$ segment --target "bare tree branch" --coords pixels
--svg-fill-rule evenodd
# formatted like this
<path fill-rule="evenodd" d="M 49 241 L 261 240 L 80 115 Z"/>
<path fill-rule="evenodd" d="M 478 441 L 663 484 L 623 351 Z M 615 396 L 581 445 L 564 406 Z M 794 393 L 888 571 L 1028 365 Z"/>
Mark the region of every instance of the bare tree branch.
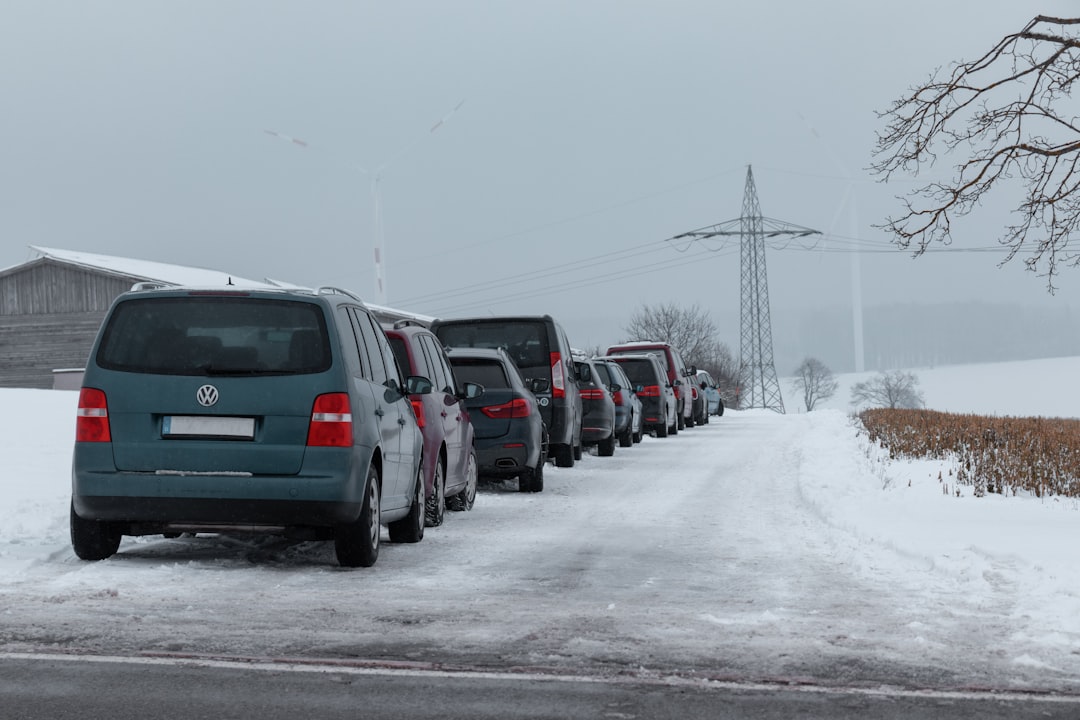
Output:
<path fill-rule="evenodd" d="M 1024 197 L 1013 207 L 1019 221 L 1005 228 L 999 240 L 1009 250 L 1003 264 L 1022 254 L 1025 267 L 1046 277 L 1050 292 L 1061 267 L 1080 266 L 1080 253 L 1070 243 L 1071 234 L 1080 224 L 1080 123 L 1075 108 L 1069 105 L 1072 89 L 1080 74 L 1080 18 L 1058 18 L 1038 15 L 1018 33 L 1007 35 L 976 61 L 956 63 L 948 73 L 936 70 L 924 84 L 912 88 L 880 115 L 887 124 L 878 136 L 871 171 L 884 183 L 901 173 L 917 176 L 926 167 L 933 167 L 941 156 L 963 156 L 949 182 L 931 182 L 900 198 L 904 213 L 888 217 L 881 227 L 892 233 L 898 246 L 921 256 L 932 243 L 951 243 L 954 219 L 971 213 L 995 189 L 1004 194 L 1018 182 Z"/>

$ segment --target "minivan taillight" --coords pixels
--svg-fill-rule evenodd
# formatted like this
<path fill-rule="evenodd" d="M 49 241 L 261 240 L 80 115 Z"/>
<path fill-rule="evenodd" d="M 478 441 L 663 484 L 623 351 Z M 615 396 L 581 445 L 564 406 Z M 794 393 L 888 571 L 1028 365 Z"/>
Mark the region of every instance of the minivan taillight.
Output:
<path fill-rule="evenodd" d="M 531 406 L 528 400 L 523 398 L 516 398 L 508 402 L 498 405 L 489 406 L 481 408 L 481 412 L 488 417 L 495 419 L 504 419 L 527 418 L 531 411 Z"/>
<path fill-rule="evenodd" d="M 648 385 L 643 387 L 637 394 L 641 397 L 659 397 L 661 393 L 659 385 Z"/>
<path fill-rule="evenodd" d="M 348 447 L 352 445 L 352 419 L 348 393 L 328 393 L 316 397 L 313 406 L 307 441 L 307 446 L 330 447 Z"/>
<path fill-rule="evenodd" d="M 108 417 L 107 402 L 104 392 L 98 389 L 90 388 L 82 388 L 80 392 L 77 412 L 76 429 L 76 442 L 111 442 L 111 435 Z"/>
<path fill-rule="evenodd" d="M 566 383 L 565 366 L 559 352 L 550 352 L 550 358 L 552 381 L 552 398 L 565 398 Z"/>

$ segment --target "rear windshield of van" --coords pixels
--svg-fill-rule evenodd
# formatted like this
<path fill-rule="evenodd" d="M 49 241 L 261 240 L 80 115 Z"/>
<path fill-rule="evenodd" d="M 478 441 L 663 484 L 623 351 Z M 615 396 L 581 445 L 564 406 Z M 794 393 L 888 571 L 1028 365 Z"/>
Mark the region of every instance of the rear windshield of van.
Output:
<path fill-rule="evenodd" d="M 435 332 L 442 343 L 448 347 L 503 348 L 518 367 L 525 375 L 532 377 L 531 371 L 542 368 L 550 371 L 550 350 L 546 323 L 542 321 L 486 321 L 482 322 L 438 325 Z"/>
<path fill-rule="evenodd" d="M 620 366 L 624 371 L 630 380 L 635 386 L 650 385 L 657 385 L 659 379 L 656 374 L 655 366 L 646 359 L 627 359 L 618 361 Z"/>
<path fill-rule="evenodd" d="M 330 367 L 332 358 L 325 319 L 320 306 L 312 303 L 249 297 L 190 296 L 135 299 L 118 304 L 108 320 L 96 357 L 97 365 L 105 369 L 129 372 L 180 375 L 213 375 L 298 374 L 322 372 Z"/>
<path fill-rule="evenodd" d="M 608 351 L 608 355 L 633 354 L 650 354 L 657 358 L 661 366 L 666 372 L 670 373 L 670 371 L 667 354 L 663 348 L 651 347 L 635 347 L 631 348 L 619 349 L 615 348 Z"/>

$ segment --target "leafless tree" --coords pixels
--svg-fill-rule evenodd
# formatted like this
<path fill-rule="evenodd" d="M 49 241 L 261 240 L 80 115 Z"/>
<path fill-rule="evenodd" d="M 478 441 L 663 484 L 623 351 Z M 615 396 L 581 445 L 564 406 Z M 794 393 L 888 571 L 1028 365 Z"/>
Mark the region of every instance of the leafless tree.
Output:
<path fill-rule="evenodd" d="M 807 412 L 813 411 L 818 402 L 826 400 L 832 397 L 838 389 L 838 383 L 831 371 L 823 362 L 816 358 L 806 357 L 795 371 L 795 386 L 802 391 L 804 402 Z"/>
<path fill-rule="evenodd" d="M 1039 15 L 1017 33 L 1005 36 L 978 60 L 953 64 L 948 71 L 935 70 L 925 83 L 914 87 L 878 116 L 886 120 L 886 129 L 878 135 L 872 172 L 885 182 L 901 171 L 916 176 L 927 166 L 932 167 L 941 155 L 964 158 L 955 166 L 952 181 L 932 181 L 902 198 L 905 212 L 880 226 L 894 234 L 896 243 L 920 256 L 932 242 L 951 243 L 952 221 L 971 212 L 992 189 L 1019 180 L 1025 194 L 1014 210 L 1019 222 L 1006 228 L 999 241 L 1009 249 L 1003 264 L 1022 252 L 1027 269 L 1044 274 L 1051 293 L 1060 268 L 1080 265 L 1080 253 L 1069 247 L 1070 236 L 1080 225 L 1080 126 L 1070 91 L 1080 74 L 1080 18 L 1058 18 Z"/>
<path fill-rule="evenodd" d="M 710 315 L 697 305 L 687 308 L 669 303 L 652 306 L 642 306 L 632 316 L 627 326 L 623 328 L 627 340 L 649 340 L 669 343 L 678 349 L 686 363 L 708 371 L 720 385 L 722 394 L 727 386 L 737 387 L 738 365 L 727 346 L 717 339 L 717 329 Z"/>
<path fill-rule="evenodd" d="M 871 407 L 902 408 L 921 408 L 924 403 L 924 397 L 917 388 L 919 381 L 915 373 L 895 370 L 880 373 L 873 378 L 857 383 L 852 387 L 851 404 L 857 406 L 867 405 Z"/>

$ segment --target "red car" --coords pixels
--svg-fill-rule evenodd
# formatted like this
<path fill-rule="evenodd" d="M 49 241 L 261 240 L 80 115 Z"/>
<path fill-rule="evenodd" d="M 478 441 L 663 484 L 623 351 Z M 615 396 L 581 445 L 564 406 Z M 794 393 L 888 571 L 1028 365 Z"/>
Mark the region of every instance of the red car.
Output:
<path fill-rule="evenodd" d="M 430 380 L 432 385 L 429 392 L 410 394 L 410 400 L 424 440 L 424 473 L 426 488 L 425 522 L 429 526 L 442 525 L 446 508 L 457 511 L 471 510 L 475 501 L 478 479 L 478 468 L 474 442 L 474 430 L 464 402 L 470 390 L 480 391 L 470 383 L 460 388 L 440 341 L 426 328 L 411 321 L 400 321 L 392 327 L 384 329 L 399 365 L 405 376 L 421 376 Z"/>
<path fill-rule="evenodd" d="M 612 346 L 607 349 L 606 355 L 611 356 L 646 353 L 652 354 L 657 357 L 666 373 L 670 384 L 674 390 L 677 403 L 677 426 L 674 430 L 681 430 L 685 427 L 694 427 L 693 404 L 696 396 L 695 391 L 696 382 L 691 381 L 690 373 L 677 349 L 665 342 L 635 341 Z"/>

